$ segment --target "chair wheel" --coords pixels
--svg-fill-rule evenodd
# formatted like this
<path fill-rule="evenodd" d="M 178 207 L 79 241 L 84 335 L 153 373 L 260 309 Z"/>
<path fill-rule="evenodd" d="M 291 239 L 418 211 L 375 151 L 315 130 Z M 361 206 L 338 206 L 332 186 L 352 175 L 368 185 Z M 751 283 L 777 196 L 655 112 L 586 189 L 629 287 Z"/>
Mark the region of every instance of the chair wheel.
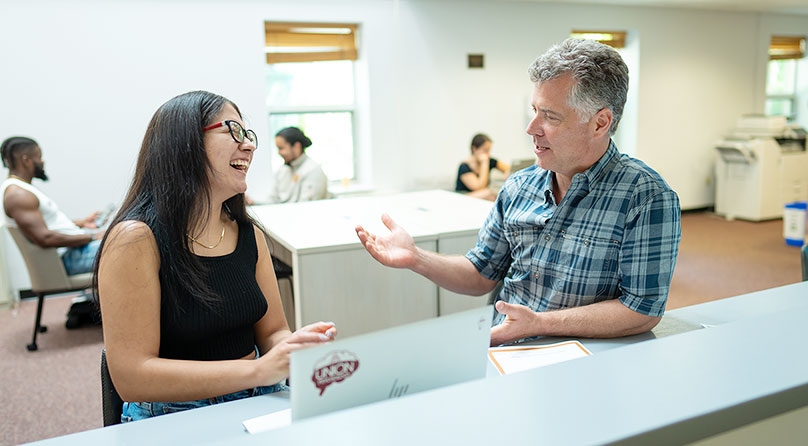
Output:
<path fill-rule="evenodd" d="M 47 326 L 40 326 L 39 331 L 39 333 L 43 333 L 47 332 Z"/>
<path fill-rule="evenodd" d="M 37 344 L 33 343 L 27 345 L 27 350 L 30 351 L 36 351 L 38 348 Z"/>

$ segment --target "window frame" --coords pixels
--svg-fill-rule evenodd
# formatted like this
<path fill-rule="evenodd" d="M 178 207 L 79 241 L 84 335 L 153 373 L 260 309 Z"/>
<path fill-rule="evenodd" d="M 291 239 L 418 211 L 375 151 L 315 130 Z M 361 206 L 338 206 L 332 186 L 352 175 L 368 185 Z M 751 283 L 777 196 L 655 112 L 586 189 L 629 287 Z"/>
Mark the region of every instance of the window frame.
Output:
<path fill-rule="evenodd" d="M 350 104 L 290 106 L 275 106 L 267 104 L 267 123 L 271 122 L 273 116 L 325 113 L 349 113 L 352 139 L 352 176 L 338 179 L 329 177 L 329 184 L 342 184 L 365 181 L 360 166 L 361 158 L 369 155 L 362 150 L 360 122 L 359 116 L 360 112 L 358 85 L 359 51 L 358 38 L 360 24 L 352 23 L 277 22 L 266 20 L 265 28 L 266 65 L 280 63 L 305 63 L 344 60 L 351 64 L 351 81 L 353 85 L 353 93 Z M 286 47 L 277 52 L 273 51 L 281 46 Z M 297 47 L 301 51 L 292 51 Z"/>
<path fill-rule="evenodd" d="M 789 122 L 793 122 L 797 120 L 797 106 L 799 98 L 798 91 L 798 78 L 799 64 L 797 61 L 805 57 L 806 38 L 803 36 L 780 36 L 774 35 L 770 37 L 769 54 L 769 58 L 767 65 L 766 91 L 764 105 L 764 110 L 768 115 L 768 110 L 770 101 L 780 101 L 787 100 L 790 104 L 790 114 L 784 115 Z M 768 89 L 769 83 L 769 77 L 772 71 L 771 67 L 774 62 L 778 64 L 793 60 L 791 77 L 794 84 L 788 87 L 789 93 L 769 93 Z"/>

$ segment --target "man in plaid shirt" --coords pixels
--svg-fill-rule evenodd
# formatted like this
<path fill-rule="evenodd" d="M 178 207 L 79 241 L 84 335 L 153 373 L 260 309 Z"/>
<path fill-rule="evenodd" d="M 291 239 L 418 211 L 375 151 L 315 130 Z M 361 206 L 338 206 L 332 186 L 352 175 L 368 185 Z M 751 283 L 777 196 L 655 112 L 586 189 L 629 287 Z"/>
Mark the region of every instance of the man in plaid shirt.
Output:
<path fill-rule="evenodd" d="M 620 153 L 611 139 L 621 118 L 628 88 L 628 69 L 617 51 L 595 41 L 568 39 L 550 49 L 530 66 L 529 73 L 534 86 L 531 104 L 534 115 L 526 130 L 533 142 L 538 164 L 511 175 L 502 187 L 493 208 L 480 231 L 478 242 L 465 256 L 444 256 L 417 248 L 411 236 L 387 215 L 381 217 L 391 233 L 382 235 L 371 234 L 358 225 L 356 231 L 367 251 L 383 265 L 410 269 L 434 281 L 439 286 L 462 294 L 479 295 L 489 292 L 502 280 L 491 335 L 491 346 L 542 336 L 613 337 L 632 335 L 651 330 L 663 316 L 681 237 L 679 198 L 658 173 L 639 160 Z"/>

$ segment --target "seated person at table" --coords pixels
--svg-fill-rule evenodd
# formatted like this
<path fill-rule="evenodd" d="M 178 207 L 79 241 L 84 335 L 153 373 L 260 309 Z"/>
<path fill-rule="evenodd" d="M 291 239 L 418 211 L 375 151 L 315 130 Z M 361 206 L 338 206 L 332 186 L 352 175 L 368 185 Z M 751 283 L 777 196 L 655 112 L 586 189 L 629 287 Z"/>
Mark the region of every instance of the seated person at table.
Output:
<path fill-rule="evenodd" d="M 0 187 L 0 195 L 5 216 L 10 219 L 9 223 L 17 226 L 33 244 L 43 248 L 56 248 L 61 258 L 68 276 L 91 272 L 103 231 L 98 229 L 97 219 L 100 213 L 96 212 L 80 220 L 71 220 L 44 192 L 31 184 L 34 178 L 47 181 L 41 149 L 36 141 L 30 138 L 17 136 L 6 139 L 0 148 L 2 155 L 3 165 L 9 168 L 9 176 Z M 100 322 L 88 291 L 73 300 L 64 326 L 69 329 L 78 328 L 86 324 L 96 324 Z M 5 217 L 0 214 L 0 222 Z"/>
<path fill-rule="evenodd" d="M 496 198 L 496 193 L 489 188 L 490 182 L 490 171 L 496 169 L 502 172 L 507 176 L 510 171 L 509 165 L 490 156 L 492 141 L 486 134 L 478 134 L 473 137 L 471 144 L 471 154 L 459 165 L 455 191 L 466 193 L 471 196 L 482 198 L 492 201 Z"/>
<path fill-rule="evenodd" d="M 477 245 L 464 256 L 443 256 L 417 247 L 410 235 L 386 214 L 381 219 L 391 232 L 376 235 L 357 225 L 357 236 L 374 259 L 390 267 L 407 268 L 430 279 L 439 286 L 461 294 L 483 295 L 503 281 L 490 334 L 492 346 L 543 336 L 605 338 L 631 335 L 649 331 L 659 322 L 664 312 L 681 237 L 679 198 L 658 173 L 644 163 L 619 152 L 611 139 L 621 118 L 628 88 L 628 70 L 619 53 L 610 47 L 591 40 L 567 39 L 541 56 L 528 69 L 533 86 L 532 105 L 534 115 L 526 130 L 531 137 L 538 164 L 513 173 L 505 182 L 479 234 Z"/>
<path fill-rule="evenodd" d="M 280 203 L 310 201 L 324 199 L 328 197 L 327 182 L 327 177 L 319 164 L 306 155 L 305 151 L 313 142 L 297 127 L 287 127 L 277 132 L 275 141 L 279 154 L 285 162 L 275 173 L 273 185 L 269 199 L 269 203 Z"/>
<path fill-rule="evenodd" d="M 9 175 L 0 188 L 4 212 L 32 243 L 43 248 L 58 248 L 68 275 L 91 272 L 93 264 L 103 231 L 97 229 L 96 219 L 100 213 L 96 212 L 81 220 L 72 220 L 60 210 L 54 201 L 31 183 L 34 178 L 47 182 L 41 148 L 35 140 L 25 137 L 12 137 L 5 140 L 0 148 L 2 155 L 3 166 L 9 168 Z"/>
<path fill-rule="evenodd" d="M 288 375 L 290 351 L 331 341 L 337 333 L 333 323 L 316 322 L 291 333 L 286 322 L 264 234 L 248 214 L 244 202 L 246 175 L 258 143 L 255 132 L 245 129 L 238 107 L 224 97 L 198 90 L 172 98 L 158 109 L 146 130 L 130 189 L 101 244 L 94 283 L 104 323 L 103 332 L 110 375 L 124 403 L 122 422 L 284 390 Z"/>

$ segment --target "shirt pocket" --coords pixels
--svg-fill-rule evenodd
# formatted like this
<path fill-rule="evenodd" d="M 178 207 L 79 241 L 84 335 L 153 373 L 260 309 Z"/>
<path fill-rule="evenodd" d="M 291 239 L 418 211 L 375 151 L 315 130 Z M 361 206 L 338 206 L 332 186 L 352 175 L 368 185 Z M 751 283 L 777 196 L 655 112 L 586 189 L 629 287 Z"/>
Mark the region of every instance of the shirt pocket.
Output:
<path fill-rule="evenodd" d="M 579 295 L 590 303 L 596 302 L 616 297 L 619 280 L 618 268 L 619 264 L 619 241 L 611 238 L 598 237 L 561 231 L 557 267 L 565 272 L 566 279 L 562 286 L 569 292 Z"/>

